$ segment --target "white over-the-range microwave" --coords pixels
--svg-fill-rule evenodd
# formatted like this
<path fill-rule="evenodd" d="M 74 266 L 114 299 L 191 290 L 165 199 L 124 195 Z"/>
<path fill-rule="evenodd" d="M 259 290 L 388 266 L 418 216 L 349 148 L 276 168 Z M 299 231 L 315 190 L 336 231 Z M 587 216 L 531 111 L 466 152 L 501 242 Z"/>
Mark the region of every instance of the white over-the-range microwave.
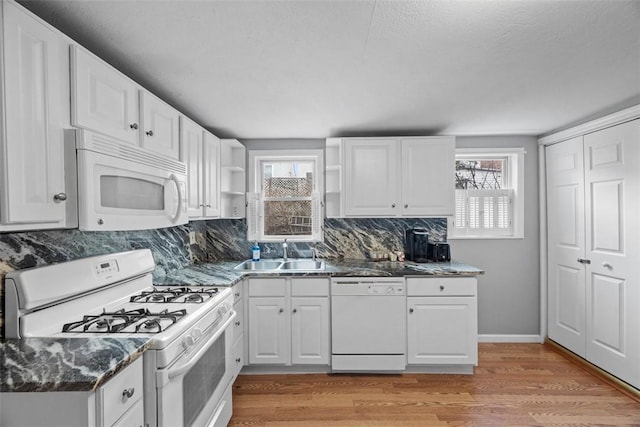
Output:
<path fill-rule="evenodd" d="M 85 130 L 75 129 L 65 131 L 65 143 L 68 147 L 75 146 L 77 162 L 78 222 L 79 230 L 96 231 L 109 231 L 155 229 L 188 223 L 186 192 L 186 167 L 184 163 L 120 141 L 104 135 Z"/>

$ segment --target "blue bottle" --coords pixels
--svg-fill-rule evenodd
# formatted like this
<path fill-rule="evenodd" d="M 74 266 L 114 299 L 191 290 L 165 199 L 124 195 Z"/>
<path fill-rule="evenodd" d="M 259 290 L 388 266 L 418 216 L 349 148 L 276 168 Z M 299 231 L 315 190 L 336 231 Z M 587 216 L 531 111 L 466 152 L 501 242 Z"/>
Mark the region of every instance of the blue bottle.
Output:
<path fill-rule="evenodd" d="M 260 261 L 260 248 L 257 242 L 254 242 L 254 246 L 252 248 L 252 261 Z"/>

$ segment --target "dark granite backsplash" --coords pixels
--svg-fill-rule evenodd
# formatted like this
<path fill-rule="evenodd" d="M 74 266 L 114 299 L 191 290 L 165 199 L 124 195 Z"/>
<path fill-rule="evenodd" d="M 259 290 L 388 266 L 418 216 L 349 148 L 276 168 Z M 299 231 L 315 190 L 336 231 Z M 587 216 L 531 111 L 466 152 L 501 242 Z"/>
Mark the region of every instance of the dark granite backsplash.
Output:
<path fill-rule="evenodd" d="M 445 218 L 349 218 L 340 219 L 325 219 L 325 241 L 316 245 L 319 257 L 330 259 L 368 259 L 370 252 L 385 252 L 403 250 L 404 229 L 418 227 L 427 229 L 434 240 L 446 240 L 447 223 Z M 207 252 L 209 261 L 228 260 L 244 260 L 250 258 L 253 242 L 247 241 L 247 229 L 245 220 L 207 220 Z M 293 258 L 311 257 L 311 244 L 288 242 L 288 255 Z M 277 243 L 260 243 L 262 258 L 282 258 L 282 242 Z"/>
<path fill-rule="evenodd" d="M 4 275 L 11 271 L 61 262 L 84 257 L 135 249 L 148 248 L 152 251 L 156 265 L 153 276 L 160 279 L 169 273 L 194 263 L 224 260 L 244 260 L 250 258 L 253 242 L 247 241 L 246 220 L 221 220 L 195 221 L 182 226 L 155 230 L 111 232 L 85 232 L 77 230 L 60 230 L 11 233 L 0 233 L 0 323 L 0 338 L 4 336 L 2 325 L 4 320 Z M 368 259 L 370 252 L 386 252 L 394 250 L 402 250 L 404 230 L 411 227 L 427 228 L 435 240 L 446 239 L 446 219 L 381 218 L 377 219 L 363 218 L 359 219 L 325 219 L 325 241 L 316 245 L 320 257 L 330 259 Z M 288 253 L 291 258 L 311 257 L 311 244 L 289 242 Z M 262 258 L 282 258 L 282 243 L 260 243 Z M 194 236 L 195 242 L 190 245 L 190 235 Z"/>

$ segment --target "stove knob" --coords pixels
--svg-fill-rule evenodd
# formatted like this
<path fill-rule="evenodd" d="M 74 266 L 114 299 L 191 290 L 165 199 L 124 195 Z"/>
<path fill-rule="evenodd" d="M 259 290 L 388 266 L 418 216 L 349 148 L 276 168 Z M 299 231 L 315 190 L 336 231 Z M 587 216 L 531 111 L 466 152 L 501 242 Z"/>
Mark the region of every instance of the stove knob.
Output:
<path fill-rule="evenodd" d="M 188 335 L 184 337 L 182 341 L 182 344 L 185 349 L 187 349 L 193 345 L 194 345 L 195 341 L 193 337 L 190 335 Z"/>
<path fill-rule="evenodd" d="M 199 328 L 195 328 L 193 331 L 193 335 L 192 333 L 193 338 L 198 339 L 202 337 L 203 333 L 201 329 Z"/>

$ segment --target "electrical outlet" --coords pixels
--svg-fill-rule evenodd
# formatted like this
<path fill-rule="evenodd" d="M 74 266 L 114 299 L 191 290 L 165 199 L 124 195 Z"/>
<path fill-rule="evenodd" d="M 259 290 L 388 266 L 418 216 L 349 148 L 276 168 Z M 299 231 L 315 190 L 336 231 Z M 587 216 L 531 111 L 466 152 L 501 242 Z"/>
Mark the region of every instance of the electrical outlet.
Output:
<path fill-rule="evenodd" d="M 192 231 L 193 232 L 189 232 L 189 243 L 193 245 L 194 244 L 196 244 L 196 233 Z"/>

